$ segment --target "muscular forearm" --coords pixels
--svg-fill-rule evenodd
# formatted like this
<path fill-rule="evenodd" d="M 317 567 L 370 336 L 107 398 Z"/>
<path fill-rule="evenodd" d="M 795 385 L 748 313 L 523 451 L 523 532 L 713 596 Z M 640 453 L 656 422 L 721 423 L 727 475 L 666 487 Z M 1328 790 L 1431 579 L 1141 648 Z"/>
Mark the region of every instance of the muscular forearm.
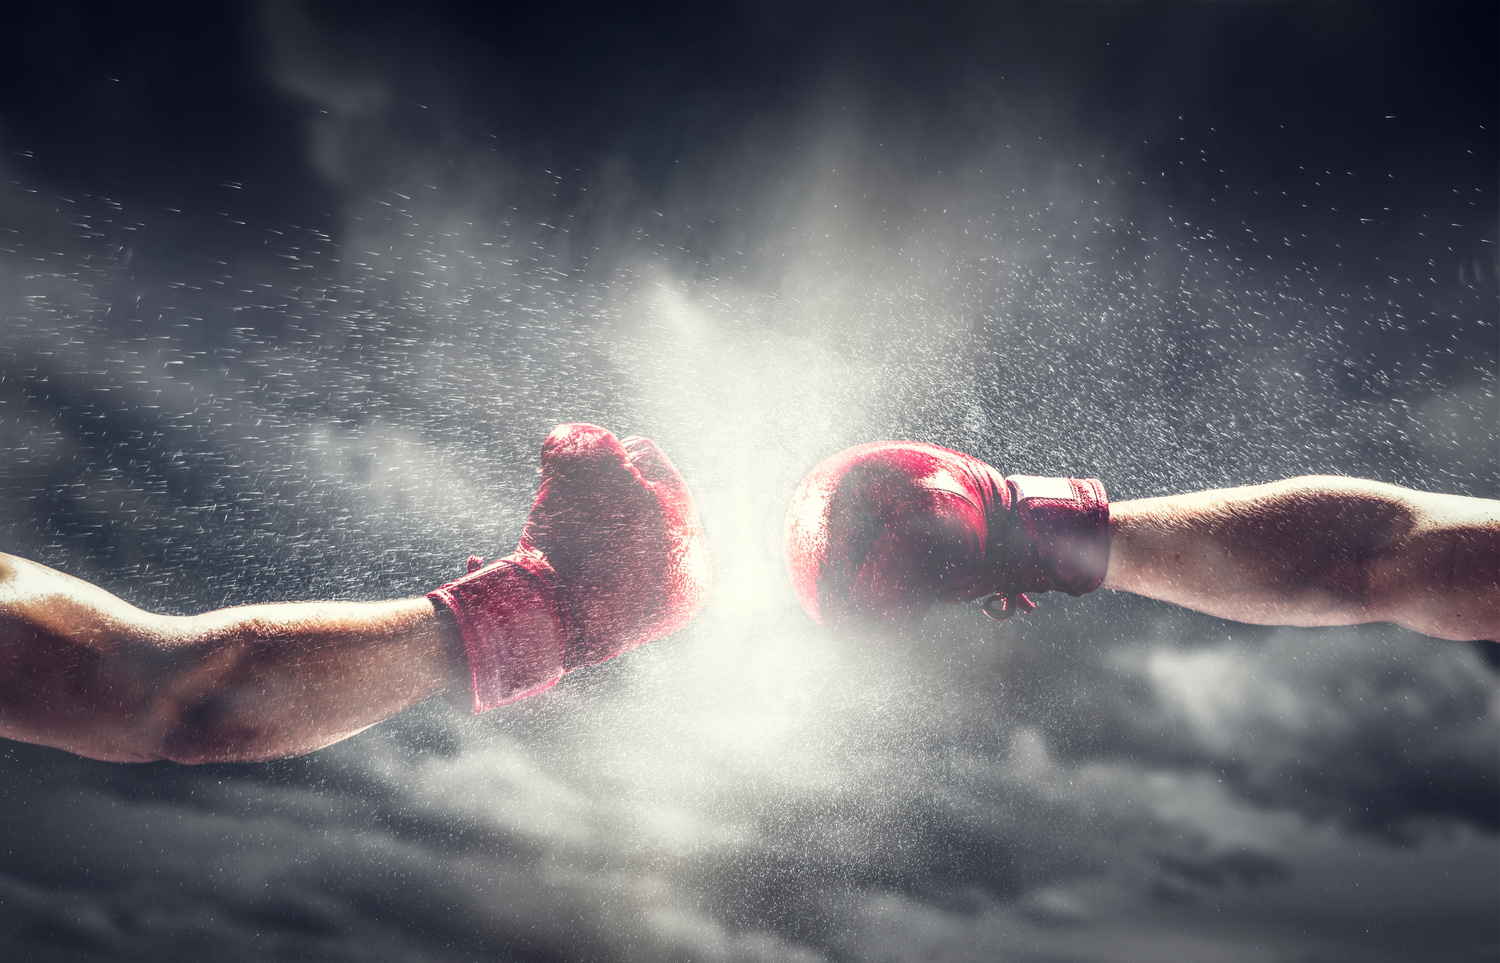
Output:
<path fill-rule="evenodd" d="M 153 709 L 161 716 L 152 727 L 163 734 L 162 756 L 179 761 L 248 761 L 302 754 L 341 740 L 412 705 L 463 685 L 465 664 L 448 627 L 427 598 L 372 603 L 288 603 L 227 609 L 181 620 L 177 626 L 181 655 Z"/>
<path fill-rule="evenodd" d="M 293 755 L 328 745 L 413 704 L 462 684 L 464 659 L 449 628 L 426 599 L 368 603 L 294 603 L 233 608 L 191 617 L 166 617 L 144 612 L 94 586 L 25 560 L 0 557 L 0 736 L 39 743 L 106 760 L 245 761 Z"/>
<path fill-rule="evenodd" d="M 1312 626 L 1387 621 L 1446 638 L 1491 638 L 1500 627 L 1500 502 L 1426 493 L 1358 479 L 1314 476 L 1269 484 L 1118 503 L 1113 506 L 1110 562 L 1104 586 L 1161 599 L 1223 617 L 1252 623 Z"/>

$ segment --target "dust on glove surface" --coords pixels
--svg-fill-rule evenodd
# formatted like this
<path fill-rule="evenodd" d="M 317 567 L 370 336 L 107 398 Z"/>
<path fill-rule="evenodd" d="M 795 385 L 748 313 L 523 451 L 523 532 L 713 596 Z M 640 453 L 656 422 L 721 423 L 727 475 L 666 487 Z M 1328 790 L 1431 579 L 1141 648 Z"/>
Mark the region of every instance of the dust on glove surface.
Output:
<path fill-rule="evenodd" d="M 452 613 L 463 640 L 472 678 L 476 713 L 547 689 L 568 671 L 599 663 L 684 628 L 703 605 L 712 581 L 702 528 L 688 487 L 666 455 L 649 439 L 631 436 L 621 441 L 603 427 L 577 423 L 557 426 L 543 441 L 540 472 L 542 479 L 519 545 L 513 553 L 486 566 L 471 558 L 471 573 L 428 594 Z"/>
<path fill-rule="evenodd" d="M 786 520 L 784 546 L 788 571 L 798 599 L 813 621 L 832 626 L 912 624 L 936 602 L 965 602 L 987 596 L 985 613 L 1000 619 L 1034 606 L 1025 593 L 1060 591 L 1079 596 L 1100 586 L 1108 563 L 1108 500 L 1102 483 L 1095 479 L 1015 475 L 1007 478 L 978 458 L 933 445 L 908 442 L 877 442 L 846 449 L 814 467 L 795 491 Z"/>

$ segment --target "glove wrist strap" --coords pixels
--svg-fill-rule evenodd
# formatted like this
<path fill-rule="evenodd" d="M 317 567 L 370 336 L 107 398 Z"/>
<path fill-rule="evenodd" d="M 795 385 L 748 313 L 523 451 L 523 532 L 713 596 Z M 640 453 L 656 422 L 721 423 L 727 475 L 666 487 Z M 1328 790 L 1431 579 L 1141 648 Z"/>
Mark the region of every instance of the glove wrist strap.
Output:
<path fill-rule="evenodd" d="M 553 583 L 552 567 L 540 556 L 517 553 L 480 568 L 479 560 L 471 557 L 469 574 L 428 593 L 427 597 L 451 611 L 464 645 L 472 680 L 473 712 L 478 713 L 546 690 L 558 681 L 564 673 L 565 623 Z"/>
<path fill-rule="evenodd" d="M 1018 592 L 1061 591 L 1076 597 L 1098 589 L 1103 582 L 1109 559 L 1109 503 L 1103 483 L 1097 479 L 1016 475 L 1005 478 L 1011 494 L 1014 525 L 1007 554 L 1008 588 Z"/>

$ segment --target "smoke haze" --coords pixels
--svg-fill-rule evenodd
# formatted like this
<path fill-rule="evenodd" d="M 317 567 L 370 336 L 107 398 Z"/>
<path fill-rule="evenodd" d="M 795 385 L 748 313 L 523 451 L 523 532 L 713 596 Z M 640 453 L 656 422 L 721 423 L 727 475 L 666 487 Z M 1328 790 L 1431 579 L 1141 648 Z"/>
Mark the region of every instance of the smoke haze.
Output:
<path fill-rule="evenodd" d="M 377 599 L 419 594 L 515 544 L 531 500 L 539 441 L 556 422 L 580 420 L 655 438 L 692 484 L 711 543 L 716 595 L 688 631 L 565 680 L 548 694 L 474 718 L 432 702 L 309 757 L 251 766 L 108 765 L 13 742 L 1 748 L 0 947 L 14 959 L 684 960 L 1363 961 L 1494 959 L 1500 940 L 1500 681 L 1494 651 L 1379 626 L 1308 630 L 1236 625 L 1123 594 L 1054 599 L 1002 626 L 961 607 L 930 614 L 920 635 L 879 648 L 822 634 L 799 611 L 781 569 L 781 515 L 805 470 L 841 447 L 878 438 L 920 439 L 975 453 L 1008 473 L 1098 475 L 1116 500 L 1323 472 L 1500 498 L 1496 331 L 1499 72 L 1495 7 L 1018 5 L 738 5 L 549 10 L 272 3 L 240 11 L 123 12 L 69 4 L 17 14 L 0 77 L 0 549 L 57 567 L 159 612 L 298 598 Z"/>

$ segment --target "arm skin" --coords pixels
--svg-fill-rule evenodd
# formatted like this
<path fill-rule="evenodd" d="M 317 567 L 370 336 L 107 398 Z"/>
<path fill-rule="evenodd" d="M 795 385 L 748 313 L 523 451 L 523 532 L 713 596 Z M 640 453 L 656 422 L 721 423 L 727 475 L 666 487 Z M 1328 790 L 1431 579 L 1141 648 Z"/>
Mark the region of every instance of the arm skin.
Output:
<path fill-rule="evenodd" d="M 1309 626 L 1389 622 L 1432 636 L 1455 640 L 1500 639 L 1500 501 L 1415 491 L 1379 482 L 1331 476 L 1309 476 L 1269 484 L 1123 502 L 1111 506 L 1111 550 L 1104 586 L 1167 601 L 1223 618 L 1252 623 Z"/>
<path fill-rule="evenodd" d="M 466 661 L 456 633 L 425 598 L 371 603 L 292 603 L 236 607 L 183 618 L 143 612 L 98 587 L 35 563 L 0 553 L 0 736 L 50 746 L 105 761 L 140 762 L 166 759 L 184 763 L 255 761 L 298 755 L 334 743 L 425 699 L 463 689 L 467 682 Z"/>

